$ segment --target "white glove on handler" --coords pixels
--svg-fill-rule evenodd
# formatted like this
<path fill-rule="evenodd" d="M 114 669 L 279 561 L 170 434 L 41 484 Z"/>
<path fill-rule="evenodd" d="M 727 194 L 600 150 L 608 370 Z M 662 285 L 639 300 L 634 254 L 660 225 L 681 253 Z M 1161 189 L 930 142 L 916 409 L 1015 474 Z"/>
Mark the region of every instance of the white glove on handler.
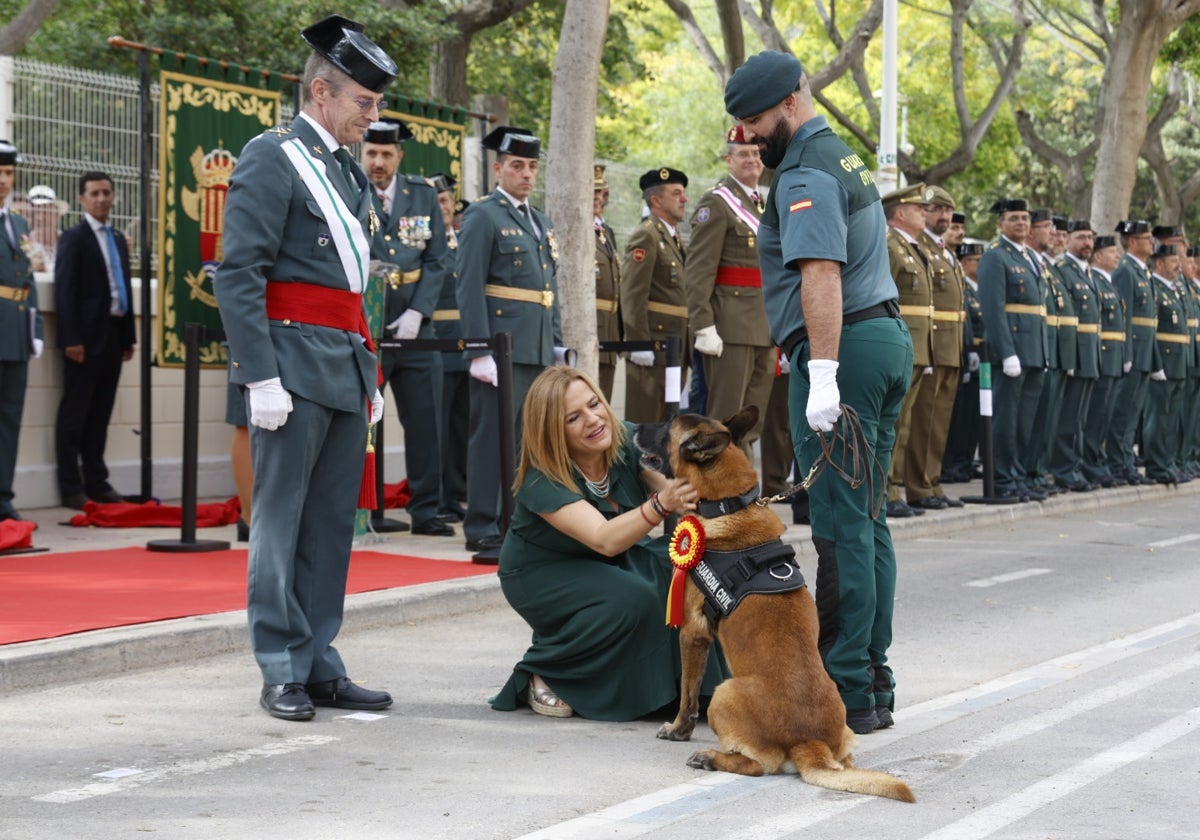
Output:
<path fill-rule="evenodd" d="M 643 367 L 649 367 L 654 365 L 655 361 L 655 355 L 653 351 L 633 351 L 629 353 L 629 361 L 636 365 Z"/>
<path fill-rule="evenodd" d="M 374 425 L 382 419 L 384 407 L 384 400 L 382 388 L 378 388 L 375 395 L 372 399 L 370 418 L 370 425 Z"/>
<path fill-rule="evenodd" d="M 250 394 L 250 421 L 251 425 L 268 430 L 274 430 L 286 424 L 289 413 L 294 409 L 290 393 L 284 389 L 279 376 L 270 379 L 246 384 Z"/>
<path fill-rule="evenodd" d="M 1123 373 L 1127 374 L 1131 371 L 1132 367 L 1132 361 L 1123 362 L 1122 369 Z"/>
<path fill-rule="evenodd" d="M 387 325 L 386 329 L 392 331 L 394 338 L 401 340 L 410 340 L 417 337 L 423 316 L 419 311 L 409 308 L 395 320 Z"/>
<path fill-rule="evenodd" d="M 1006 357 L 1002 360 L 1002 370 L 1005 375 L 1014 378 L 1020 375 L 1022 371 L 1018 355 L 1014 355 Z"/>
<path fill-rule="evenodd" d="M 806 417 L 810 427 L 821 432 L 830 432 L 841 414 L 840 395 L 836 379 L 836 373 L 839 365 L 837 361 L 822 359 L 811 359 L 808 364 L 810 388 L 806 409 Z"/>
<path fill-rule="evenodd" d="M 36 337 L 32 339 L 32 344 L 33 358 L 40 358 L 44 350 L 44 340 Z"/>
<path fill-rule="evenodd" d="M 1067 369 L 1066 374 L 1069 377 L 1074 377 L 1075 373 L 1074 369 Z"/>
<path fill-rule="evenodd" d="M 933 371 L 932 366 L 923 368 L 922 375 L 925 376 L 932 375 Z"/>
<path fill-rule="evenodd" d="M 1166 381 L 1167 377 L 1164 370 L 1160 369 L 1149 374 L 1149 379 L 1155 381 Z"/>
<path fill-rule="evenodd" d="M 559 366 L 577 367 L 578 353 L 576 350 L 560 346 L 554 346 L 555 363 Z"/>
<path fill-rule="evenodd" d="M 967 352 L 967 359 L 968 363 L 967 367 L 969 372 L 974 372 L 979 370 L 981 362 L 979 354 L 975 352 Z"/>
<path fill-rule="evenodd" d="M 469 372 L 471 377 L 479 381 L 496 386 L 498 385 L 498 370 L 494 357 L 490 356 L 478 356 L 470 361 L 470 368 Z"/>
<path fill-rule="evenodd" d="M 779 355 L 779 375 L 790 375 L 790 362 L 786 354 L 781 352 Z"/>
<path fill-rule="evenodd" d="M 721 357 L 723 350 L 723 342 L 714 325 L 697 330 L 694 345 L 695 349 L 703 354 Z"/>

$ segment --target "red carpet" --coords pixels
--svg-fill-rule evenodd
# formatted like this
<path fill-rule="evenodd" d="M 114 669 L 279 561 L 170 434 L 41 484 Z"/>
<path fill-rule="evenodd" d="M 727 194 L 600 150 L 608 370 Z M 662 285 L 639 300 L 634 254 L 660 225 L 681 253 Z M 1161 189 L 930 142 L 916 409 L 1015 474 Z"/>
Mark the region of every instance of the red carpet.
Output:
<path fill-rule="evenodd" d="M 246 597 L 246 549 L 201 553 L 165 553 L 135 548 L 87 552 L 0 556 L 0 644 L 55 637 L 89 630 L 244 609 Z M 347 590 L 350 594 L 483 574 L 494 574 L 496 569 L 464 562 L 429 559 L 369 551 L 352 552 Z"/>

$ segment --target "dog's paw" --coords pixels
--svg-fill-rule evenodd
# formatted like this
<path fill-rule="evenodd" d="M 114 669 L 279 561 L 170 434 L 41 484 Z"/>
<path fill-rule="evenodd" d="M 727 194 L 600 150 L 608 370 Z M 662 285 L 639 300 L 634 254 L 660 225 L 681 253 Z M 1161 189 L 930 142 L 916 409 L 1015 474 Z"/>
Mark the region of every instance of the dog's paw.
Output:
<path fill-rule="evenodd" d="M 714 753 L 711 749 L 695 752 L 687 761 L 687 766 L 697 769 L 712 770 L 716 769 L 713 763 Z"/>
<path fill-rule="evenodd" d="M 694 724 L 690 723 L 681 726 L 677 726 L 673 723 L 663 723 L 658 731 L 656 737 L 660 739 L 675 741 L 685 741 L 689 740 L 694 729 Z"/>

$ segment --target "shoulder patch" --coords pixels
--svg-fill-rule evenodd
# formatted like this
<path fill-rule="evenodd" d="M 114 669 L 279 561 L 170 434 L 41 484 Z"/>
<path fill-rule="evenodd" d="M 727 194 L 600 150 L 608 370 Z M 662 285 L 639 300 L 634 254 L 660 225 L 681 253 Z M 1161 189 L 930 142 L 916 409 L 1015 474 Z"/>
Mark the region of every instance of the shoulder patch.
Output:
<path fill-rule="evenodd" d="M 641 263 L 645 260 L 646 252 L 644 248 L 639 247 L 632 250 L 632 256 L 635 262 Z"/>
<path fill-rule="evenodd" d="M 697 223 L 702 223 L 707 221 L 710 216 L 710 209 L 705 206 L 699 208 L 696 213 L 694 221 Z"/>
<path fill-rule="evenodd" d="M 809 198 L 803 198 L 789 204 L 789 212 L 793 213 L 813 208 L 813 201 Z"/>

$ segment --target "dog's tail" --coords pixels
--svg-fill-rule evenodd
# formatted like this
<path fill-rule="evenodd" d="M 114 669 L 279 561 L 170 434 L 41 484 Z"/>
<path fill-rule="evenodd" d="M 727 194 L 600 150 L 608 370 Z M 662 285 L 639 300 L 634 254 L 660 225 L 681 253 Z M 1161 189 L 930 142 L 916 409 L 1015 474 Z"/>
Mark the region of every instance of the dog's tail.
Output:
<path fill-rule="evenodd" d="M 834 790 L 874 795 L 911 803 L 916 800 L 908 786 L 900 779 L 880 771 L 845 766 L 834 758 L 829 746 L 824 741 L 810 740 L 796 745 L 789 752 L 789 757 L 797 769 L 803 781 L 816 786 Z"/>

